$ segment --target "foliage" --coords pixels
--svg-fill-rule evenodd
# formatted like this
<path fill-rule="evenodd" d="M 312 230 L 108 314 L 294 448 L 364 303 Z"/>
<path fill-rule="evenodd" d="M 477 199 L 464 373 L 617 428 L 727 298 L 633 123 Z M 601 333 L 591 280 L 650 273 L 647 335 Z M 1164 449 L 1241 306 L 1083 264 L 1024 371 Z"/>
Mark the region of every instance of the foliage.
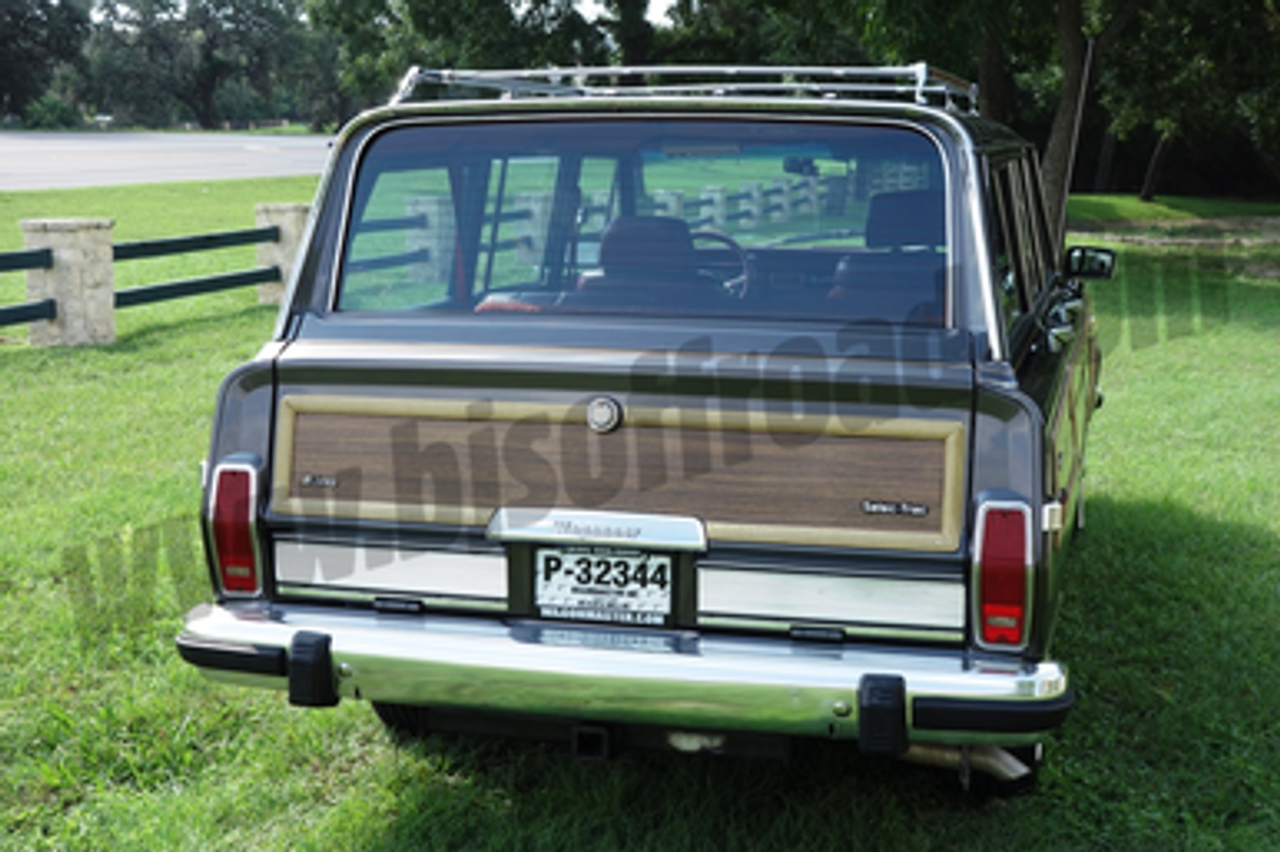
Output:
<path fill-rule="evenodd" d="M 1252 148 L 1280 181 L 1280 17 L 1275 0 L 1246 0 L 1226 5 L 1210 0 L 960 0 L 942 5 L 930 0 L 675 0 L 666 25 L 656 26 L 646 18 L 650 0 L 600 0 L 601 14 L 589 20 L 583 0 L 124 0 L 100 0 L 91 20 L 88 0 L 0 0 L 0 116 L 21 116 L 41 95 L 52 94 L 84 114 L 111 113 L 117 126 L 164 126 L 191 120 L 204 127 L 276 117 L 306 120 L 315 128 L 331 127 L 364 107 L 384 101 L 408 66 L 520 67 L 677 62 L 799 64 L 843 64 L 928 61 L 980 82 L 982 111 L 1043 144 L 1046 184 L 1051 203 L 1065 194 L 1072 152 L 1070 132 L 1080 98 L 1099 113 L 1089 123 L 1138 140 L 1155 128 L 1166 140 L 1183 139 L 1206 151 L 1220 150 L 1219 140 Z M 1083 74 L 1085 38 L 1095 38 L 1093 86 L 1086 89 Z M 47 100 L 38 109 L 39 124 L 56 119 Z"/>
<path fill-rule="evenodd" d="M 47 92 L 28 106 L 24 114 L 24 126 L 31 129 L 54 130 L 76 129 L 82 125 L 82 118 L 76 107 L 51 92 Z"/>
<path fill-rule="evenodd" d="M 1058 0 L 1054 9 L 1033 0 L 960 0 L 947 6 L 944 12 L 926 0 L 857 0 L 866 21 L 866 39 L 877 53 L 904 62 L 911 56 L 925 56 L 939 65 L 955 63 L 951 69 L 979 80 L 982 114 L 1016 126 L 1025 122 L 1027 108 L 1047 108 L 1053 114 L 1041 156 L 1047 208 L 1051 211 L 1061 210 L 1069 193 L 1078 131 L 1077 117 L 1088 93 L 1087 38 L 1095 38 L 1094 63 L 1100 61 L 1128 25 L 1139 6 L 1122 0 Z M 1030 97 L 1020 104 L 1015 96 L 1019 89 L 1029 90 Z"/>
<path fill-rule="evenodd" d="M 501 0 L 308 0 L 307 12 L 313 22 L 338 36 L 342 86 L 363 104 L 385 99 L 405 70 L 414 65 L 445 68 L 527 67 L 606 64 L 607 58 L 603 33 L 584 18 L 571 0 L 539 0 L 515 5 Z"/>
<path fill-rule="evenodd" d="M 1280 176 L 1280 18 L 1274 0 L 1243 0 L 1227 5 L 1209 0 L 1148 0 L 1125 41 L 1127 49 L 1109 57 L 1101 72 L 1102 99 L 1112 119 L 1114 130 L 1123 138 L 1139 127 L 1154 126 L 1167 138 L 1220 136 L 1234 132 L 1246 134 L 1276 176 Z"/>
<path fill-rule="evenodd" d="M 86 46 L 89 70 L 84 86 L 85 96 L 102 110 L 149 125 L 166 125 L 180 110 L 208 130 L 220 126 L 226 106 L 238 100 L 243 112 L 253 112 L 253 98 L 270 103 L 275 84 L 292 59 L 302 51 L 304 27 L 298 0 L 133 0 L 129 2 L 104 2 L 100 8 L 101 20 Z"/>
<path fill-rule="evenodd" d="M 647 19 L 648 0 L 605 0 L 605 6 L 615 17 L 598 19 L 597 24 L 610 33 L 618 47 L 618 59 L 625 65 L 647 64 L 653 61 L 652 51 L 655 34 L 654 28 Z"/>
<path fill-rule="evenodd" d="M 59 62 L 75 60 L 89 23 L 88 0 L 0 0 L 0 117 L 23 114 L 30 103 L 38 99 L 45 91 Z"/>
<path fill-rule="evenodd" d="M 865 61 L 856 18 L 851 14 L 847 3 L 836 0 L 805 2 L 798 0 L 768 0 L 764 2 L 749 0 L 677 0 L 671 10 L 672 27 L 658 31 L 655 60 L 673 62 L 801 65 L 850 65 Z"/>

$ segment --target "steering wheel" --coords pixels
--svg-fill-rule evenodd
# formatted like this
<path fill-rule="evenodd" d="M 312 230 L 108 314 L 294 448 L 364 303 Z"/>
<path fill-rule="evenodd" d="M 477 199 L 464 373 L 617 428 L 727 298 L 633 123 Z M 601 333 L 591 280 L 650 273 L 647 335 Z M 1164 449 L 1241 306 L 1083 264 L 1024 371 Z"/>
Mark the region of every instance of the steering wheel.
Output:
<path fill-rule="evenodd" d="M 701 240 L 716 242 L 728 248 L 734 255 L 734 260 L 730 263 L 714 263 L 706 265 L 709 271 L 720 272 L 722 268 L 732 273 L 729 277 L 723 278 L 720 282 L 725 291 L 737 298 L 745 298 L 750 284 L 750 265 L 747 250 L 737 241 L 728 235 L 716 230 L 695 230 L 690 235 L 694 242 Z"/>

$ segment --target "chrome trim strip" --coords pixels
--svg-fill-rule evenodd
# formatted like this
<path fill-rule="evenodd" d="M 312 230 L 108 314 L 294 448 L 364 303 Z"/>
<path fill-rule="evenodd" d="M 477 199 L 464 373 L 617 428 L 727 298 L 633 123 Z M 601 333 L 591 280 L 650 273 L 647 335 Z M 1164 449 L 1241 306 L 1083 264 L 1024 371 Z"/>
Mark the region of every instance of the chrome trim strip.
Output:
<path fill-rule="evenodd" d="M 698 625 L 702 627 L 787 635 L 793 627 L 812 628 L 830 628 L 840 632 L 848 639 L 887 639 L 953 643 L 962 641 L 964 637 L 963 631 L 900 628 L 894 627 L 875 627 L 859 625 L 829 625 L 806 620 L 796 622 L 763 620 L 714 615 L 698 615 Z"/>
<path fill-rule="evenodd" d="M 1005 332 L 995 300 L 994 262 L 985 236 L 995 224 L 988 221 L 987 211 L 981 200 L 983 196 L 981 185 L 988 179 L 988 173 L 983 169 L 971 147 L 966 145 L 964 152 L 971 169 L 972 179 L 975 185 L 966 192 L 967 214 L 972 226 L 973 245 L 967 246 L 974 254 L 979 271 L 974 283 L 979 289 L 990 352 L 989 360 L 995 362 L 1005 361 L 1008 356 Z"/>
<path fill-rule="evenodd" d="M 1058 663 L 984 665 L 958 649 L 886 649 L 868 645 L 819 645 L 776 638 L 702 635 L 678 631 L 643 631 L 554 623 L 518 622 L 451 616 L 387 616 L 368 612 L 316 607 L 242 604 L 198 607 L 187 615 L 185 640 L 285 649 L 300 629 L 330 635 L 332 662 L 341 697 L 425 705 L 714 730 L 744 730 L 845 739 L 856 738 L 859 682 L 865 674 L 898 674 L 905 679 L 910 740 L 961 743 L 1031 744 L 1045 732 L 923 731 L 914 727 L 910 708 L 917 697 L 981 702 L 995 713 L 1008 706 L 1066 695 L 1067 675 Z M 644 641 L 635 649 L 621 641 L 623 633 L 649 638 L 666 637 L 671 643 Z M 249 683 L 242 676 L 205 667 L 204 673 L 219 679 Z M 286 677 L 251 683 L 285 688 Z M 582 643 L 571 642 L 569 634 L 581 634 Z"/>
<path fill-rule="evenodd" d="M 706 529 L 700 520 L 688 517 L 582 510 L 522 508 L 500 508 L 494 513 L 486 531 L 487 538 L 505 542 L 528 542 L 595 545 L 663 550 L 703 552 L 707 549 Z"/>
<path fill-rule="evenodd" d="M 959 630 L 964 628 L 966 593 L 963 583 L 827 574 L 748 571 L 701 567 L 698 571 L 698 608 L 700 615 L 772 619 L 808 624 L 820 623 L 901 626 Z"/>
<path fill-rule="evenodd" d="M 506 556 L 502 553 L 476 553 L 445 551 L 411 551 L 385 547 L 338 545 L 279 539 L 275 544 L 276 582 L 287 588 L 309 587 L 316 589 L 339 587 L 367 592 L 371 600 L 379 591 L 401 596 L 483 599 L 505 602 L 508 594 Z"/>
<path fill-rule="evenodd" d="M 277 591 L 281 596 L 308 600 L 366 604 L 371 606 L 378 598 L 391 597 L 401 600 L 420 603 L 425 609 L 446 609 L 464 612 L 504 613 L 507 609 L 507 602 L 497 600 L 481 600 L 418 594 L 399 594 L 386 596 L 362 590 L 337 587 L 327 588 L 278 584 Z"/>

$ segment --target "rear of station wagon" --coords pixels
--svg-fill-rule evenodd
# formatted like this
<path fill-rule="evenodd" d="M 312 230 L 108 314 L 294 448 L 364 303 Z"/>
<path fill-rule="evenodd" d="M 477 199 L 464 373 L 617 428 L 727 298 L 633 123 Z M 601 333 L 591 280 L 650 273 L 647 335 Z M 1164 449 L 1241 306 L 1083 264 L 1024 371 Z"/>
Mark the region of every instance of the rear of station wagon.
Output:
<path fill-rule="evenodd" d="M 1035 746 L 1064 719 L 1072 700 L 1063 668 L 1047 656 L 1060 587 L 1058 550 L 1082 492 L 1083 442 L 1098 372 L 1082 289 L 1062 276 L 1028 147 L 1007 131 L 952 107 L 972 92 L 915 66 L 861 79 L 855 69 L 764 70 L 637 90 L 557 84 L 550 72 L 477 72 L 460 81 L 507 97 L 398 103 L 360 118 L 339 137 L 274 341 L 224 382 L 205 482 L 205 532 L 216 601 L 193 610 L 177 643 L 185 659 L 219 680 L 282 689 L 302 707 L 368 699 L 392 728 L 487 730 L 569 739 L 585 754 L 633 744 L 730 751 L 802 738 L 857 740 L 863 750 L 1018 779 L 1031 771 Z M 1051 348 L 1035 335 L 1049 316 L 1060 330 Z"/>

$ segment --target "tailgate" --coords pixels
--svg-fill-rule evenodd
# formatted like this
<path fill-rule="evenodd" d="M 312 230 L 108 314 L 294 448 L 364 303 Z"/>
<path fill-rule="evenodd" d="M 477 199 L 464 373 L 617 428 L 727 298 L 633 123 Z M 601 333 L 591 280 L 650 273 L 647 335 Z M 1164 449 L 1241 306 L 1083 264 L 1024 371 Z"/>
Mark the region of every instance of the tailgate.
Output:
<path fill-rule="evenodd" d="M 702 526 L 700 552 L 678 554 L 672 568 L 678 575 L 670 625 L 781 630 L 811 629 L 961 640 L 965 623 L 964 529 L 973 378 L 956 335 L 931 331 L 911 340 L 900 333 L 830 341 L 780 339 L 762 354 L 705 338 L 669 348 L 515 347 L 411 341 L 354 347 L 332 340 L 296 341 L 278 358 L 276 420 L 268 515 L 278 592 L 289 595 L 369 601 L 412 608 L 478 609 L 539 616 L 532 578 L 537 542 L 495 534 L 489 524 L 498 510 L 525 510 L 559 519 L 570 543 L 618 546 L 620 542 L 565 523 L 618 532 L 636 519 L 685 518 Z M 690 549 L 638 532 L 642 552 Z M 546 546 L 563 546 L 566 536 L 547 529 Z"/>

